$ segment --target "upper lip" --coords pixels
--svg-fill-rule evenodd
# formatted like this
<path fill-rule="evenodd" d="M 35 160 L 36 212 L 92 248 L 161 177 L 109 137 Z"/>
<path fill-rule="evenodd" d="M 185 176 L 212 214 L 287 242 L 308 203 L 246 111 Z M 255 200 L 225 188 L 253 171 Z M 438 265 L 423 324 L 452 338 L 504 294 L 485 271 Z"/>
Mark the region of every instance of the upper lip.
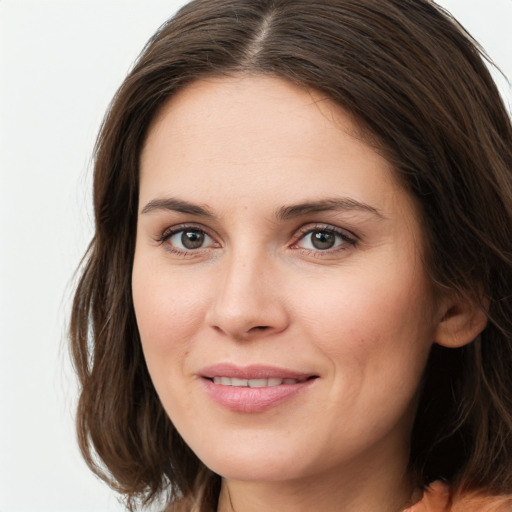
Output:
<path fill-rule="evenodd" d="M 205 367 L 199 373 L 201 377 L 211 379 L 215 377 L 224 377 L 244 379 L 268 379 L 272 378 L 291 379 L 303 380 L 312 377 L 317 377 L 314 373 L 298 371 L 291 369 L 273 366 L 261 365 L 238 366 L 231 363 L 221 363 Z"/>

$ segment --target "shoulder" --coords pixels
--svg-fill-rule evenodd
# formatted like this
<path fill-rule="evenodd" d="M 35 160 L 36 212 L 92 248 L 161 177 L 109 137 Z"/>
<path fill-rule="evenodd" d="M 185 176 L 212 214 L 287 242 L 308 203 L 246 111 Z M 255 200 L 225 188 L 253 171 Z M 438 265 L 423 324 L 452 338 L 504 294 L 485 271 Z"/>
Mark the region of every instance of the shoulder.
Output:
<path fill-rule="evenodd" d="M 506 496 L 492 496 L 482 492 L 475 492 L 459 495 L 452 495 L 449 486 L 440 482 L 435 482 L 427 488 L 421 501 L 415 505 L 405 510 L 404 512 L 512 512 L 512 495 Z"/>

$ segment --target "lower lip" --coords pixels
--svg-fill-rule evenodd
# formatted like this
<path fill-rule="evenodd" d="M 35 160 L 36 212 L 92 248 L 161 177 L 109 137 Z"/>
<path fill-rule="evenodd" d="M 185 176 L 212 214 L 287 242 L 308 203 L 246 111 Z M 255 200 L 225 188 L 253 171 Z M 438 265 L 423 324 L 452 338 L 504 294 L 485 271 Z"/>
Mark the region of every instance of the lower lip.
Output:
<path fill-rule="evenodd" d="M 261 387 L 257 388 L 228 386 L 214 383 L 213 381 L 203 378 L 202 381 L 207 393 L 214 402 L 234 412 L 253 413 L 262 412 L 277 406 L 299 394 L 311 386 L 316 379 L 311 379 L 293 384 L 283 384 L 276 386 Z"/>

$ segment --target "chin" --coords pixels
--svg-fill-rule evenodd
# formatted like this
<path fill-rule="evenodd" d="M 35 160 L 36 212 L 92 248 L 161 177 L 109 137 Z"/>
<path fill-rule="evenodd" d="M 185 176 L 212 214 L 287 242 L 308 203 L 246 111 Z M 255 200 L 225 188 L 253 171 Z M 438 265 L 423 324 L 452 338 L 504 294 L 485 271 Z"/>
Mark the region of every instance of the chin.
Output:
<path fill-rule="evenodd" d="M 302 475 L 292 463 L 285 464 L 276 464 L 271 461 L 260 461 L 248 460 L 237 458 L 228 461 L 224 454 L 224 460 L 216 460 L 206 466 L 211 470 L 225 479 L 233 481 L 272 482 L 299 479 Z"/>
<path fill-rule="evenodd" d="M 305 472 L 304 466 L 306 462 L 303 457 L 298 457 L 299 449 L 290 447 L 284 450 L 271 445 L 261 448 L 261 446 L 249 446 L 245 445 L 242 449 L 238 443 L 228 443 L 228 447 L 219 442 L 214 453 L 210 450 L 199 450 L 195 453 L 207 467 L 217 474 L 228 480 L 269 482 L 274 481 L 292 480 L 303 476 Z"/>

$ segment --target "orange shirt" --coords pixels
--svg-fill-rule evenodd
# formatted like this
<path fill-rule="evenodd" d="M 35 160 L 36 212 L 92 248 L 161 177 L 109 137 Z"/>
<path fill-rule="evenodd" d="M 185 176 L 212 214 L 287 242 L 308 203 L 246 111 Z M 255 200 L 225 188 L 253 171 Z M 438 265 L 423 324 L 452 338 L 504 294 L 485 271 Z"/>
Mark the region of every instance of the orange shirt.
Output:
<path fill-rule="evenodd" d="M 491 496 L 480 493 L 472 493 L 458 497 L 452 497 L 448 486 L 439 481 L 432 484 L 427 488 L 421 501 L 411 507 L 407 508 L 404 512 L 512 512 L 512 496 Z"/>

